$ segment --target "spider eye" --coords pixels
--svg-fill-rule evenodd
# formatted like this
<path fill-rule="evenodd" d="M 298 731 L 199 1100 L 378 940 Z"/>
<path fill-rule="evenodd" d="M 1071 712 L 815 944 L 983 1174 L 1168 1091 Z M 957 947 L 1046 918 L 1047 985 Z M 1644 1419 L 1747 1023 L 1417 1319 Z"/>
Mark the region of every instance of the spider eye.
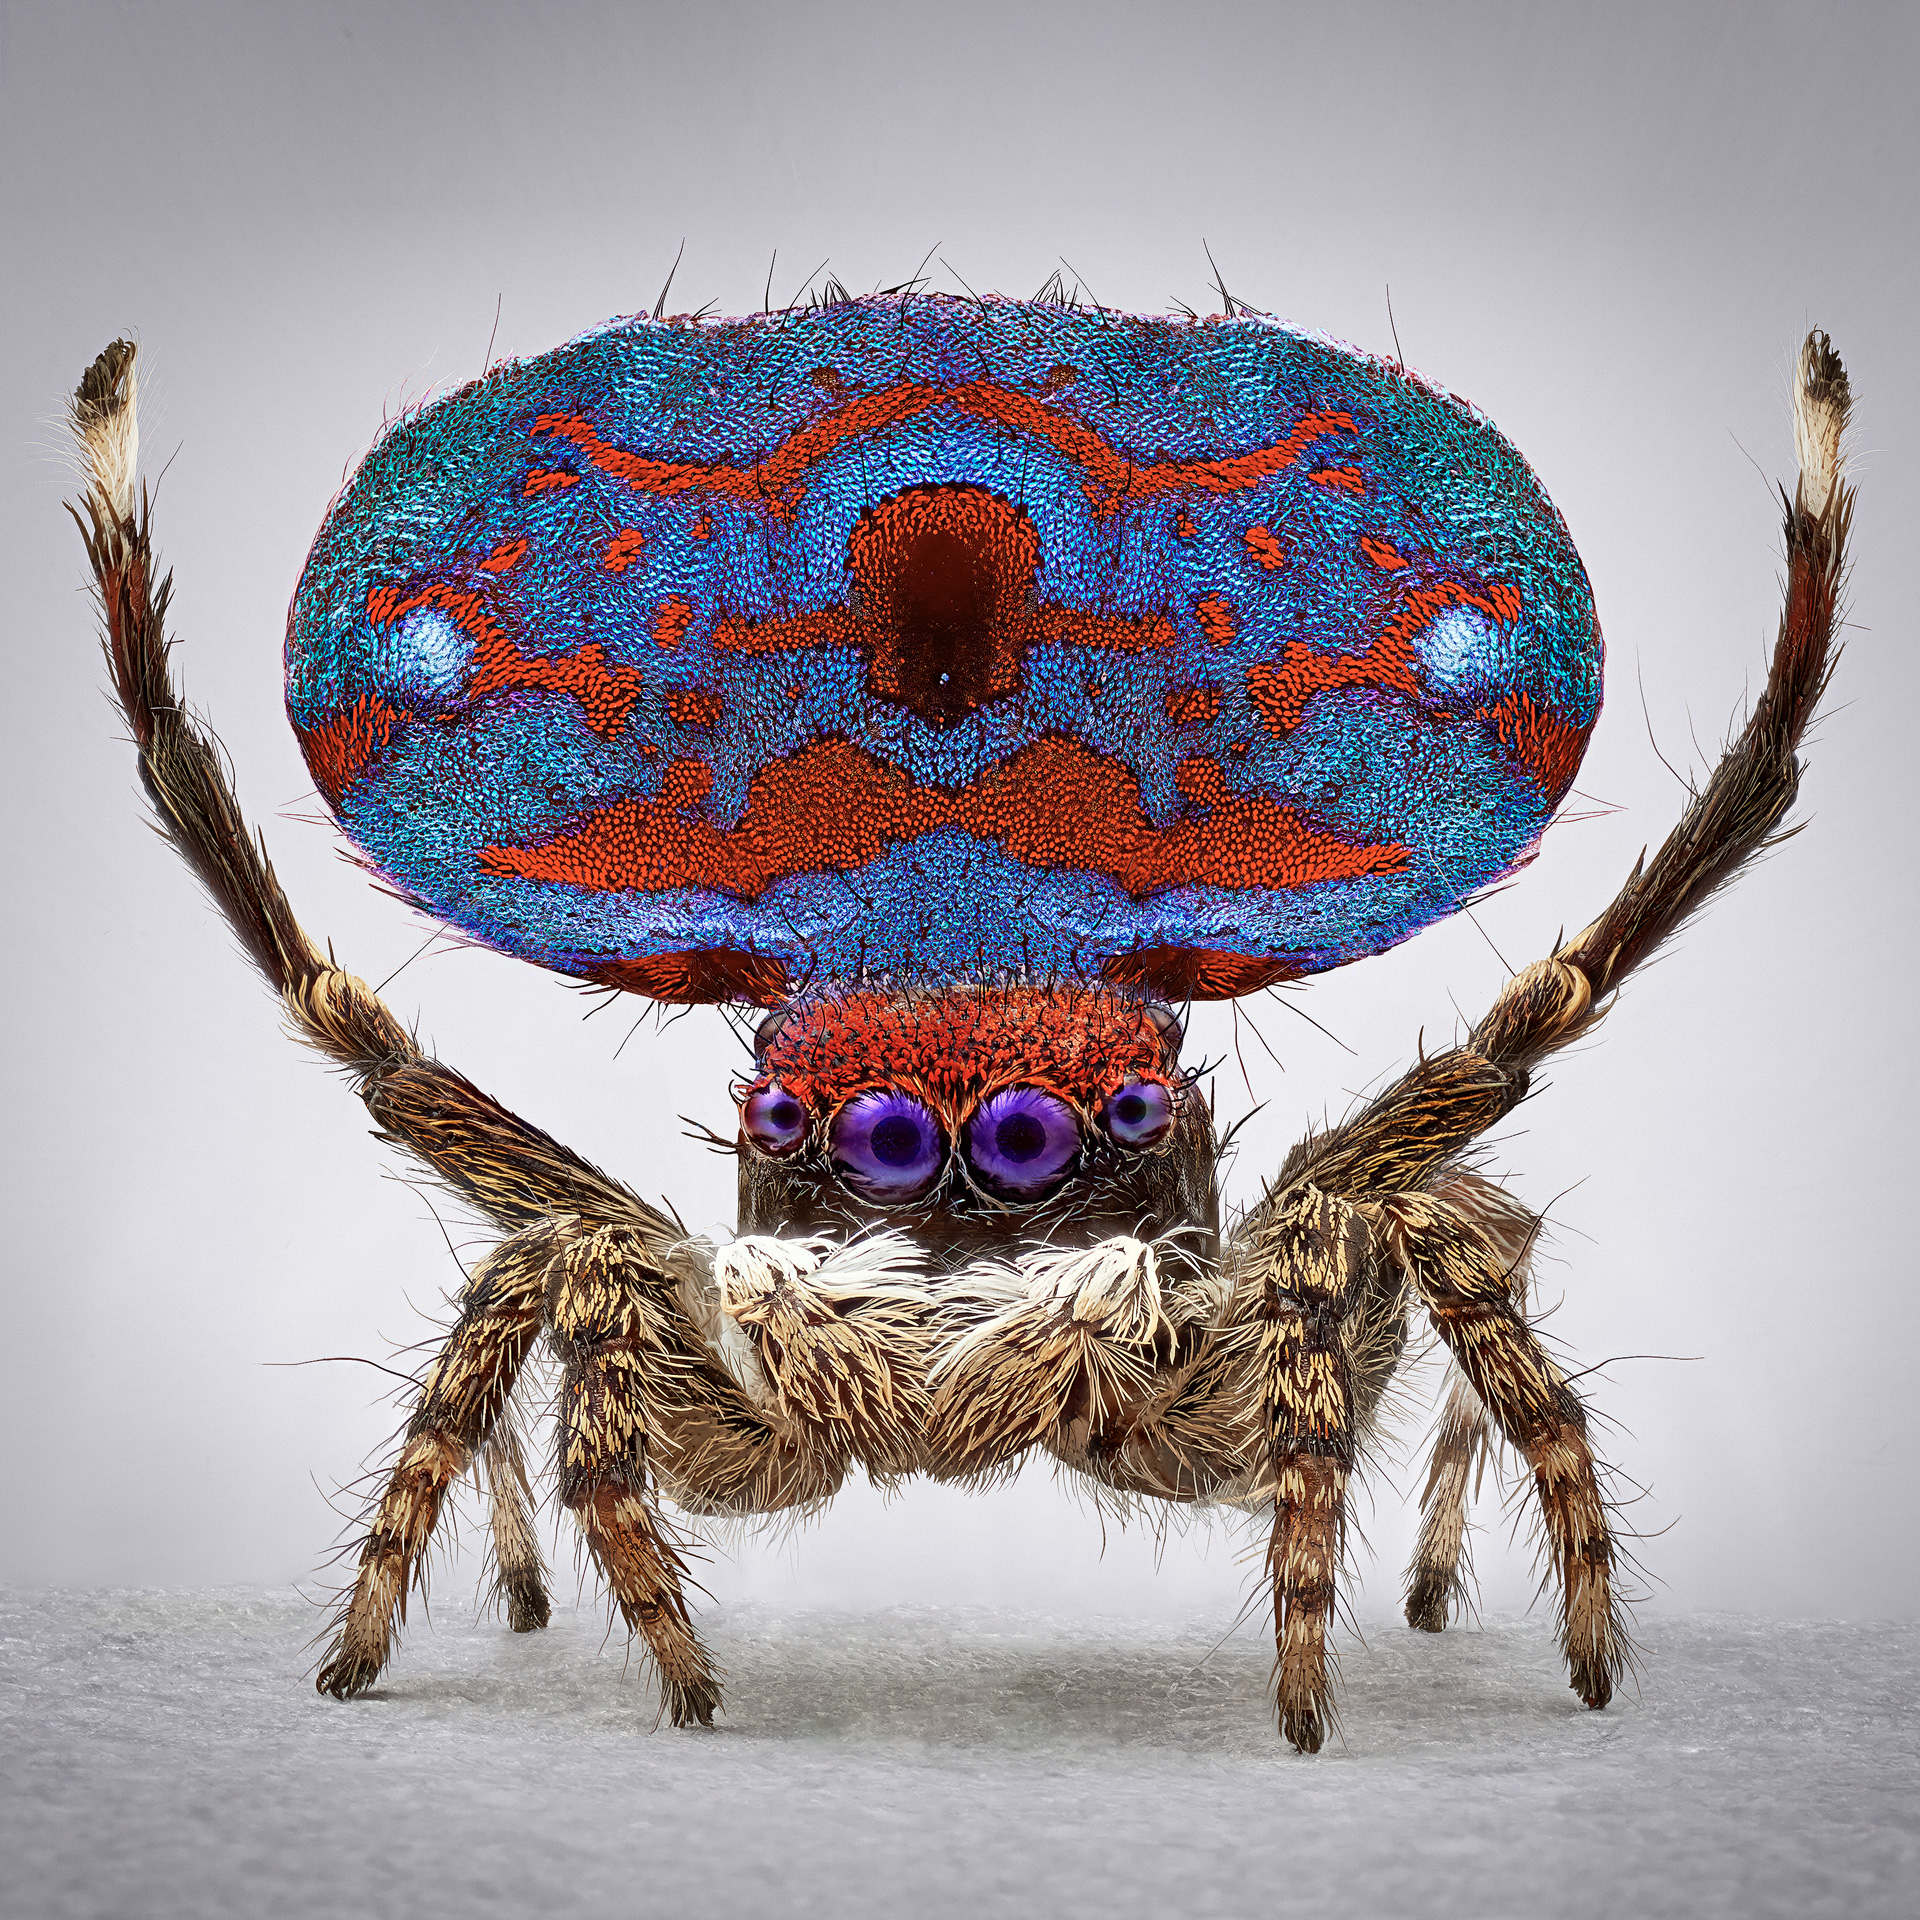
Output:
<path fill-rule="evenodd" d="M 1109 1132 L 1120 1145 L 1142 1149 L 1155 1145 L 1170 1131 L 1174 1118 L 1172 1101 L 1166 1087 L 1156 1082 L 1129 1079 L 1107 1099 L 1102 1116 Z"/>
<path fill-rule="evenodd" d="M 837 1112 L 830 1129 L 830 1154 L 835 1170 L 851 1189 L 864 1198 L 884 1202 L 911 1199 L 928 1189 L 946 1163 L 946 1141 L 931 1111 L 917 1099 L 895 1090 L 876 1090 L 856 1096 Z"/>
<path fill-rule="evenodd" d="M 988 1191 L 1005 1199 L 1035 1200 L 1072 1172 L 1080 1152 L 1080 1127 L 1073 1109 L 1056 1096 L 1033 1088 L 1015 1088 L 991 1096 L 971 1117 L 965 1131 L 965 1152 L 970 1169 Z"/>
<path fill-rule="evenodd" d="M 742 1116 L 743 1128 L 750 1142 L 763 1153 L 774 1156 L 790 1153 L 802 1144 L 806 1136 L 808 1115 L 802 1103 L 775 1081 L 752 1094 L 745 1103 Z"/>

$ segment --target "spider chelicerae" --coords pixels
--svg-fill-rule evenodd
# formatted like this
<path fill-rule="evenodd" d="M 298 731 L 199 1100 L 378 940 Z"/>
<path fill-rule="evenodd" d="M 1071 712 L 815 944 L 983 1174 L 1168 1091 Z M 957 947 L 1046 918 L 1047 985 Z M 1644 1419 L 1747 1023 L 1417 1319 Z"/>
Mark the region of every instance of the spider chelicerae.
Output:
<path fill-rule="evenodd" d="M 90 367 L 73 401 L 86 482 L 78 518 L 103 602 L 108 662 L 157 816 L 284 1003 L 295 1034 L 347 1071 L 381 1131 L 499 1230 L 419 1391 L 317 1683 L 346 1699 L 382 1673 L 452 1484 L 472 1470 L 487 1490 L 500 1594 L 516 1631 L 545 1626 L 549 1605 L 513 1391 L 543 1335 L 559 1363 L 557 1490 L 681 1725 L 711 1723 L 722 1686 L 687 1609 L 679 1535 L 664 1516 L 789 1514 L 828 1499 L 851 1471 L 986 1483 L 1045 1452 L 1113 1500 L 1231 1504 L 1270 1515 L 1279 1726 L 1310 1753 L 1333 1722 L 1328 1652 L 1352 1473 L 1421 1314 L 1451 1362 L 1405 1599 L 1409 1624 L 1437 1632 L 1461 1604 L 1469 1477 L 1497 1436 L 1531 1471 L 1572 1689 L 1603 1708 L 1627 1660 L 1613 1527 L 1582 1400 L 1527 1322 L 1527 1267 L 1539 1220 L 1468 1158 L 1550 1055 L 1592 1031 L 1625 979 L 1772 839 L 1797 795 L 1799 743 L 1827 682 L 1852 502 L 1840 465 L 1849 385 L 1824 335 L 1802 348 L 1794 391 L 1799 483 L 1785 503 L 1786 607 L 1763 695 L 1675 829 L 1590 925 L 1514 977 L 1467 1035 L 1292 1152 L 1239 1220 L 1222 1225 L 1214 1122 L 1182 1060 L 1182 1010 L 1388 945 L 1525 857 L 1569 779 L 1597 704 L 1598 636 L 1564 532 L 1490 428 L 1401 369 L 1236 318 L 1208 331 L 1045 306 L 872 301 L 704 333 L 696 322 L 639 321 L 580 342 L 564 407 L 542 362 L 498 370 L 388 435 L 324 531 L 289 630 L 290 705 L 318 785 L 374 866 L 424 908 L 512 952 L 655 999 L 763 1008 L 740 1101 L 738 1237 L 710 1245 L 426 1054 L 384 1002 L 303 931 L 170 673 L 149 506 L 135 479 L 135 350 L 117 342 Z M 1389 834 L 1355 796 L 1417 736 L 1421 789 Z M 757 439 L 741 440 L 727 385 L 772 362 Z M 665 356 L 644 405 L 606 374 L 607 354 Z M 1252 401 L 1231 383 L 1263 352 L 1299 385 Z M 1511 651 L 1561 621 L 1560 680 Z M 443 525 L 397 508 L 447 470 Z M 1506 512 L 1562 572 L 1548 585 L 1504 524 Z M 638 452 L 614 431 L 644 414 L 665 438 Z"/>

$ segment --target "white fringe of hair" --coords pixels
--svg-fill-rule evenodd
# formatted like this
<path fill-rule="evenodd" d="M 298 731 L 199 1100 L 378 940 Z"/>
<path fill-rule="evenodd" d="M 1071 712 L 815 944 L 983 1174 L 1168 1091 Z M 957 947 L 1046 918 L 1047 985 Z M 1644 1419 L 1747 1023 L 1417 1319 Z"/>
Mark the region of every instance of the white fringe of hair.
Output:
<path fill-rule="evenodd" d="M 1175 1322 L 1161 1278 L 1161 1258 L 1184 1228 L 1149 1241 L 1118 1234 L 1090 1247 L 1064 1250 L 1038 1244 L 1012 1264 L 984 1261 L 967 1267 L 940 1286 L 943 1296 L 986 1303 L 990 1317 L 975 1325 L 941 1354 L 932 1371 L 936 1379 L 998 1336 L 1007 1317 L 1037 1309 L 1051 1309 L 1103 1338 L 1142 1345 Z M 1175 1302 L 1179 1322 L 1216 1310 L 1225 1296 L 1217 1276 L 1187 1260 L 1200 1282 L 1196 1300 L 1192 1284 L 1178 1289 Z"/>
<path fill-rule="evenodd" d="M 1843 377 L 1837 381 L 1830 376 L 1834 363 L 1829 338 L 1817 332 L 1809 334 L 1800 351 L 1793 390 L 1795 450 L 1800 470 L 1799 489 L 1800 505 L 1817 520 L 1823 517 L 1844 472 L 1842 440 L 1851 412 L 1850 388 Z"/>
<path fill-rule="evenodd" d="M 113 390 L 100 400 L 87 405 L 76 396 L 71 409 L 71 425 L 78 444 L 87 486 L 111 512 L 115 527 L 135 517 L 138 445 L 136 352 L 125 342 L 116 342 L 109 354 L 126 345 L 126 356 Z"/>
<path fill-rule="evenodd" d="M 910 1283 L 924 1272 L 924 1252 L 906 1234 L 888 1231 L 842 1244 L 823 1236 L 796 1239 L 747 1234 L 721 1244 L 702 1239 L 682 1242 L 676 1251 L 690 1256 L 680 1277 L 679 1294 L 684 1310 L 731 1375 L 759 1407 L 771 1406 L 776 1396 L 750 1336 L 735 1317 L 740 1310 L 784 1287 L 802 1287 L 831 1301 L 894 1299 L 932 1307 L 934 1294 Z"/>

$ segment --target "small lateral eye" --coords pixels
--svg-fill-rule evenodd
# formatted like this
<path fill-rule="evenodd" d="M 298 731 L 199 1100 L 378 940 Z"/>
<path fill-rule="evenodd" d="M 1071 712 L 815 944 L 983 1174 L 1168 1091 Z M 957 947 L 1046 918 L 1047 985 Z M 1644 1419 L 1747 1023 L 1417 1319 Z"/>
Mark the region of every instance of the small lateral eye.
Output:
<path fill-rule="evenodd" d="M 833 1165 L 843 1182 L 861 1197 L 880 1202 L 909 1200 L 929 1189 L 944 1168 L 947 1157 L 946 1141 L 932 1112 L 921 1101 L 897 1090 L 881 1089 L 857 1095 L 836 1113 L 830 1128 L 830 1154 Z"/>
<path fill-rule="evenodd" d="M 808 1115 L 801 1102 L 774 1081 L 750 1095 L 743 1108 L 742 1124 L 749 1141 L 763 1153 L 778 1157 L 792 1152 L 804 1142 L 807 1132 Z"/>
<path fill-rule="evenodd" d="M 991 1194 L 1013 1200 L 1036 1200 L 1070 1174 L 1077 1163 L 1081 1146 L 1079 1120 L 1067 1102 L 1036 1088 L 1015 1088 L 993 1095 L 978 1108 L 965 1128 L 965 1155 L 972 1173 Z"/>
<path fill-rule="evenodd" d="M 1102 1116 L 1109 1133 L 1122 1146 L 1144 1148 L 1157 1144 L 1171 1129 L 1174 1117 L 1172 1101 L 1166 1087 L 1156 1082 L 1129 1079 L 1107 1099 Z"/>

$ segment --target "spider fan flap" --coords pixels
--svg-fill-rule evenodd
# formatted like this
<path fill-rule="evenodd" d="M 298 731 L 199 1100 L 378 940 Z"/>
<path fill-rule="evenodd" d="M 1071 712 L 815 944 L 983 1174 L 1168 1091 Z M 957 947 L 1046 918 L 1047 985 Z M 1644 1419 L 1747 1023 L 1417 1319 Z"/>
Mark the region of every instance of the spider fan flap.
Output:
<path fill-rule="evenodd" d="M 316 783 L 365 858 L 420 907 L 504 952 L 661 999 L 781 1001 L 804 984 L 1106 979 L 1172 996 L 1225 997 L 1384 950 L 1525 863 L 1574 776 L 1600 704 L 1602 647 L 1587 578 L 1562 523 L 1525 462 L 1479 413 L 1398 366 L 1263 319 L 1157 320 L 1052 305 L 912 296 L 736 320 L 622 320 L 487 377 L 397 422 L 373 449 L 322 527 L 289 614 L 286 699 Z"/>

